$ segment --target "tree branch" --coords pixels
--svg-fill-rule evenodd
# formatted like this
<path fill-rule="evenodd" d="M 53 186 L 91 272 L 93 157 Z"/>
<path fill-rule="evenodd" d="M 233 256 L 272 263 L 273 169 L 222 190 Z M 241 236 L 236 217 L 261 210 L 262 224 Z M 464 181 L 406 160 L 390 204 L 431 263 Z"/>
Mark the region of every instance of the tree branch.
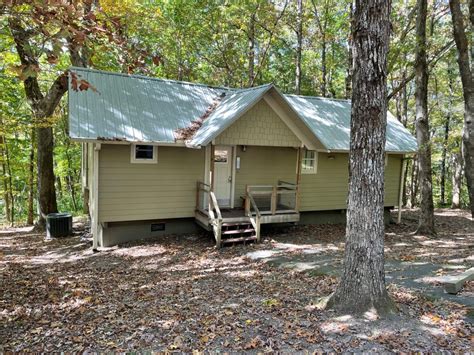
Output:
<path fill-rule="evenodd" d="M 428 69 L 430 72 L 440 59 L 452 48 L 454 44 L 454 39 L 445 45 L 436 52 L 431 59 L 428 60 Z M 388 94 L 387 99 L 390 100 L 402 90 L 409 82 L 415 78 L 415 71 L 413 71 L 408 75 L 406 76 L 404 80 L 399 83 L 397 87 L 393 88 L 391 92 Z"/>

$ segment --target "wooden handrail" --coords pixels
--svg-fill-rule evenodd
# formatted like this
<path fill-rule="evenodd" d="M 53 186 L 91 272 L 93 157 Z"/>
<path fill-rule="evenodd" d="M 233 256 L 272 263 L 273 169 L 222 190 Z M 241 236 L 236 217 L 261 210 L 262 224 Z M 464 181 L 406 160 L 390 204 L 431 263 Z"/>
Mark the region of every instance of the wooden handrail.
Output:
<path fill-rule="evenodd" d="M 255 211 L 257 217 L 261 218 L 261 214 L 259 209 L 252 195 L 248 194 L 247 197 L 249 200 L 250 204 Z M 250 213 L 250 211 L 247 212 Z"/>
<path fill-rule="evenodd" d="M 298 192 L 298 185 L 279 180 L 277 185 L 246 185 L 246 195 L 250 198 L 246 198 L 245 207 L 245 213 L 249 215 L 251 200 L 252 201 L 255 202 L 254 197 L 261 196 L 270 196 L 270 208 L 269 212 L 274 216 L 278 211 L 279 200 L 281 196 L 285 195 L 286 196 L 290 195 L 295 195 L 295 211 L 297 211 L 296 205 L 298 198 L 297 196 Z M 287 209 L 283 211 L 287 211 Z"/>
<path fill-rule="evenodd" d="M 296 187 L 298 185 L 295 183 L 293 183 L 282 180 L 278 180 L 278 185 L 288 185 Z"/>
<path fill-rule="evenodd" d="M 217 200 L 215 195 L 213 191 L 210 191 L 209 194 L 211 198 L 212 204 L 213 209 L 215 209 L 217 214 L 217 219 L 221 221 L 222 221 L 222 216 Z"/>

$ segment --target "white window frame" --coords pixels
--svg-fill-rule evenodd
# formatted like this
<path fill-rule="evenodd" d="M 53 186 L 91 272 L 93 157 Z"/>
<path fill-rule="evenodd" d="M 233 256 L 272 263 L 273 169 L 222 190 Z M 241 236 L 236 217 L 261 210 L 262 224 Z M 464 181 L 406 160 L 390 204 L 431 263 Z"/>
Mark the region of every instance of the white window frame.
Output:
<path fill-rule="evenodd" d="M 313 150 L 304 150 L 303 152 L 303 156 L 301 160 L 301 174 L 315 174 L 317 173 L 318 157 L 318 152 Z M 313 169 L 307 170 L 308 169 L 303 169 L 303 162 L 306 160 L 314 160 Z M 313 153 L 313 157 L 311 158 L 307 158 L 305 157 L 307 152 Z"/>
<path fill-rule="evenodd" d="M 131 163 L 138 164 L 156 164 L 158 160 L 157 159 L 158 147 L 155 145 L 148 144 L 134 143 L 135 144 L 131 144 Z M 152 146 L 153 148 L 153 158 L 151 159 L 136 158 L 136 147 L 137 145 L 141 145 Z"/>

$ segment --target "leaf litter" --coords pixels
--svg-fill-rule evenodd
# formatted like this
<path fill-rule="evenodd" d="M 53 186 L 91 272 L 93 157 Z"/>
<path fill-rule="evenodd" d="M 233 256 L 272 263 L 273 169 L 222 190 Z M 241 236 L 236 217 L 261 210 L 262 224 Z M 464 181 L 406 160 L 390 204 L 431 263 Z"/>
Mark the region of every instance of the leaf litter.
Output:
<path fill-rule="evenodd" d="M 47 241 L 41 236 L 24 230 L 0 234 L 0 352 L 31 352 L 152 351 L 201 352 L 207 350 L 228 352 L 359 351 L 470 351 L 473 340 L 472 324 L 467 317 L 469 308 L 455 303 L 429 299 L 411 289 L 391 284 L 389 290 L 401 312 L 393 319 L 372 321 L 338 316 L 317 306 L 320 298 L 330 295 L 337 285 L 337 277 L 282 269 L 245 257 L 250 252 L 286 245 L 288 253 L 299 254 L 310 247 L 339 261 L 343 255 L 344 226 L 316 225 L 265 231 L 265 241 L 258 245 L 237 246 L 216 250 L 210 235 L 170 236 L 154 240 L 130 243 L 98 253 L 92 253 L 89 242 L 77 237 Z M 402 224 L 388 226 L 386 241 L 387 258 L 401 260 L 408 258 L 448 263 L 452 259 L 468 260 L 472 251 L 473 236 L 472 223 L 463 212 L 442 211 L 437 211 L 438 235 L 436 239 L 412 235 L 416 225 L 416 212 L 408 211 Z M 466 292 L 473 289 L 470 283 Z"/>

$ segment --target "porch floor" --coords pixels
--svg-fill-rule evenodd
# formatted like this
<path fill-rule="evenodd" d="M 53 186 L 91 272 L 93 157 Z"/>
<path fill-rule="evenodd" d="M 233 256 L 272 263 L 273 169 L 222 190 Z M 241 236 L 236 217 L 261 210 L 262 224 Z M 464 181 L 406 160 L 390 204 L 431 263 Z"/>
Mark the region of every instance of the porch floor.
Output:
<path fill-rule="evenodd" d="M 300 218 L 300 215 L 298 211 L 288 209 L 288 207 L 282 205 L 277 207 L 277 211 L 274 215 L 269 211 L 260 211 L 261 215 L 261 224 L 276 223 L 287 223 L 298 222 Z M 251 219 L 245 215 L 245 210 L 242 208 L 221 208 L 221 214 L 224 222 L 246 222 Z M 199 225 L 200 225 L 210 231 L 210 225 L 211 219 L 207 210 L 197 210 L 195 214 L 195 218 Z"/>

